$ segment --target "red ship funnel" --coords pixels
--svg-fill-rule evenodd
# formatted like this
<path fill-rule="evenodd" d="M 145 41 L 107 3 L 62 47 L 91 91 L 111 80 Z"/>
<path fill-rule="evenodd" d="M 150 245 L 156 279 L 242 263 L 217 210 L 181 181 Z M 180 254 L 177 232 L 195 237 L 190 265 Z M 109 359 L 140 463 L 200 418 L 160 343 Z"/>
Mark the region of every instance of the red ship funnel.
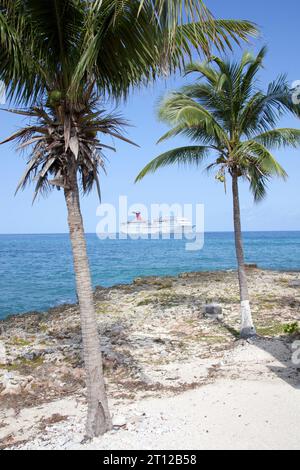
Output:
<path fill-rule="evenodd" d="M 134 212 L 134 213 L 136 216 L 136 220 L 138 221 L 142 221 L 141 212 Z"/>

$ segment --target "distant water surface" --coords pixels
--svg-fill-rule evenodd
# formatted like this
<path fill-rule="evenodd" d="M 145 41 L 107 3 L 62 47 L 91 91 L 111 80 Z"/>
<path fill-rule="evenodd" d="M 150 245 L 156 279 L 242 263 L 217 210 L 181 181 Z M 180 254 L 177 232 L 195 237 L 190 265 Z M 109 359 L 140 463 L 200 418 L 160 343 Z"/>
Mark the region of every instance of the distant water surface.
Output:
<path fill-rule="evenodd" d="M 51 307 L 64 303 L 74 302 L 76 298 L 74 284 L 73 266 L 69 238 L 67 234 L 58 235 L 0 235 L 0 318 L 4 318 L 8 315 L 30 311 L 43 311 Z M 173 275 L 189 271 L 208 271 L 236 269 L 233 233 L 206 233 L 204 248 L 200 251 L 185 251 L 185 240 L 99 240 L 95 234 L 87 234 L 88 249 L 94 285 L 110 286 L 122 283 L 130 283 L 135 277 L 154 275 Z M 257 263 L 259 267 L 267 269 L 300 271 L 300 232 L 249 232 L 244 234 L 246 258 L 248 262 Z"/>

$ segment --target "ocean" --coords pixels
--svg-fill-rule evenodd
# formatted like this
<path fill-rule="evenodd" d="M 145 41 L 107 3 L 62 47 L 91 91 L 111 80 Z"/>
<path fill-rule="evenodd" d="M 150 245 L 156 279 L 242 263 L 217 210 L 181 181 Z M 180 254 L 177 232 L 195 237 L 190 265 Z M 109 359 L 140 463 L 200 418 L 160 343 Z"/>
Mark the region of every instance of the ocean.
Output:
<path fill-rule="evenodd" d="M 0 320 L 9 315 L 33 311 L 44 311 L 51 307 L 66 303 L 72 303 L 76 299 L 70 242 L 67 233 L 57 235 L 0 235 Z M 182 272 L 227 270 L 236 268 L 233 233 L 206 233 L 204 247 L 201 251 L 185 251 L 185 240 L 99 240 L 95 234 L 87 234 L 87 242 L 94 285 L 109 286 L 124 283 L 130 283 L 134 278 L 142 276 L 152 276 L 176 275 Z M 246 232 L 244 238 L 246 262 L 255 263 L 261 268 L 275 270 L 300 271 L 300 232 Z"/>

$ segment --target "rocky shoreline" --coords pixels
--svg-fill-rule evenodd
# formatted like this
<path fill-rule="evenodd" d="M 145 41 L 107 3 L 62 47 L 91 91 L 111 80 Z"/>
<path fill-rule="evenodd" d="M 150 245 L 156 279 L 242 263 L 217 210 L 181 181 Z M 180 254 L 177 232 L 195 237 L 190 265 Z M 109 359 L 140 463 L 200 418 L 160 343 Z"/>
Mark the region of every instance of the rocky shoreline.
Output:
<path fill-rule="evenodd" d="M 239 310 L 238 281 L 235 272 L 212 272 L 208 273 L 187 273 L 174 277 L 156 277 L 136 279 L 132 284 L 105 288 L 98 287 L 95 291 L 95 301 L 109 397 L 117 403 L 132 402 L 148 397 L 170 396 L 214 382 L 219 376 L 234 379 L 239 375 L 239 370 L 223 370 L 222 364 L 225 355 L 233 351 L 238 344 Z M 85 383 L 81 348 L 80 317 L 77 305 L 65 305 L 42 313 L 32 313 L 10 317 L 0 322 L 0 437 L 0 448 L 8 447 L 23 440 L 19 429 L 12 431 L 11 417 L 16 416 L 25 408 L 41 406 L 56 400 L 75 399 L 84 403 Z M 276 356 L 276 350 L 291 350 L 290 344 L 299 336 L 286 326 L 300 321 L 300 289 L 297 273 L 264 271 L 249 266 L 248 272 L 253 314 L 260 335 L 263 339 L 264 348 L 272 349 L 272 354 Z M 221 306 L 223 311 L 223 320 L 215 321 L 203 316 L 203 305 L 214 302 Z M 299 377 L 298 369 L 286 366 L 283 373 L 291 380 L 297 381 Z M 40 423 L 41 427 L 55 424 L 63 418 L 55 414 Z M 275 372 L 269 371 L 270 378 Z"/>

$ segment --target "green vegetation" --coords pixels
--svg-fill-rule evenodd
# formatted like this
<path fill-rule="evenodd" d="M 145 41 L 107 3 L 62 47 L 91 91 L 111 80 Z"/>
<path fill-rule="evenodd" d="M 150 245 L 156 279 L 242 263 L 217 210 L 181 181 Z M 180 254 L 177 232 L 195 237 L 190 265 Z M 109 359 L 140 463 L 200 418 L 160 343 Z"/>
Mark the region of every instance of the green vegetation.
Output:
<path fill-rule="evenodd" d="M 47 333 L 49 328 L 47 324 L 45 323 L 40 323 L 39 328 L 41 332 L 46 333 Z"/>
<path fill-rule="evenodd" d="M 141 306 L 145 306 L 153 304 L 156 302 L 156 299 L 152 298 L 147 298 L 145 299 L 144 299 L 138 302 L 137 306 L 139 307 Z"/>
<path fill-rule="evenodd" d="M 294 322 L 289 324 L 284 325 L 284 333 L 291 335 L 295 334 L 300 332 L 300 328 L 298 322 Z"/>
<path fill-rule="evenodd" d="M 258 329 L 258 334 L 264 336 L 277 336 L 285 334 L 288 335 L 292 335 L 299 332 L 300 331 L 299 327 L 298 322 L 296 322 L 285 324 L 279 322 L 275 322 L 269 325 L 258 326 L 257 331 Z"/>
<path fill-rule="evenodd" d="M 33 341 L 34 340 L 26 340 L 22 338 L 16 337 L 10 339 L 9 344 L 10 344 L 14 346 L 27 346 L 32 345 Z"/>
<path fill-rule="evenodd" d="M 35 358 L 31 360 L 20 357 L 22 358 L 17 358 L 13 364 L 0 364 L 0 369 L 4 369 L 10 371 L 21 371 L 25 368 L 27 368 L 31 369 L 39 367 L 44 364 L 44 359 L 41 357 Z"/>
<path fill-rule="evenodd" d="M 261 326 L 258 325 L 257 330 L 258 334 L 262 336 L 278 336 L 283 334 L 284 332 L 284 325 L 280 323 L 273 323 L 273 324 Z"/>

